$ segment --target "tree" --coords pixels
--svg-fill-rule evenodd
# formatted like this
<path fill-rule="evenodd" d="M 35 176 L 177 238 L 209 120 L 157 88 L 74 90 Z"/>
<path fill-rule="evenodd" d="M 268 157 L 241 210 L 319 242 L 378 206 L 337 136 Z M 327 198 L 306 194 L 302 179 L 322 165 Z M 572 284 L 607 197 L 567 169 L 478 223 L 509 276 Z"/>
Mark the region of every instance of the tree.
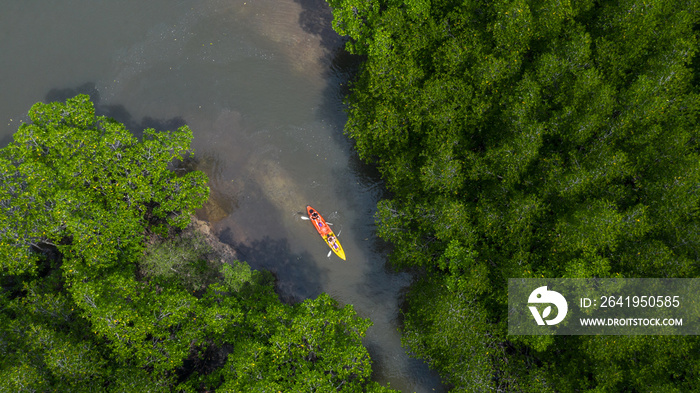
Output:
<path fill-rule="evenodd" d="M 255 333 L 243 335 L 239 332 L 232 341 L 238 343 L 237 348 L 230 354 L 222 372 L 225 382 L 221 389 L 232 391 L 365 391 L 391 391 L 371 381 L 371 363 L 367 350 L 361 345 L 361 340 L 370 324 L 369 320 L 357 318 L 350 304 L 338 310 L 335 301 L 323 293 L 317 299 L 305 301 L 292 307 L 270 302 L 262 313 L 248 313 L 252 318 L 246 321 Z"/>
<path fill-rule="evenodd" d="M 188 127 L 182 127 L 177 132 L 157 133 L 152 129 L 144 131 L 144 140 L 139 142 L 120 123 L 96 115 L 88 96 L 80 95 L 65 103 L 37 104 L 28 113 L 32 123 L 22 125 L 14 137 L 14 141 L 0 155 L 2 198 L 0 254 L 3 266 L 11 274 L 36 274 L 40 257 L 54 249 L 69 257 L 63 264 L 75 264 L 75 268 L 89 267 L 108 268 L 119 258 L 134 258 L 142 249 L 139 238 L 124 235 L 143 232 L 142 228 L 159 231 L 167 224 L 182 228 L 189 223 L 188 212 L 205 201 L 209 194 L 203 172 L 192 172 L 180 177 L 168 169 L 168 165 L 187 151 L 192 134 Z"/>
<path fill-rule="evenodd" d="M 627 347 L 640 346 L 652 353 L 662 353 L 664 344 L 652 339 L 620 340 L 613 344 L 624 355 L 601 358 L 582 348 L 593 348 L 596 339 L 506 338 L 506 280 L 510 277 L 692 277 L 698 274 L 700 196 L 693 187 L 700 182 L 697 129 L 699 97 L 691 64 L 697 64 L 698 18 L 696 3 L 630 0 L 617 2 L 498 1 L 494 2 L 440 0 L 429 2 L 328 0 L 334 10 L 334 29 L 352 39 L 347 49 L 366 57 L 349 94 L 347 132 L 355 141 L 360 158 L 376 164 L 393 196 L 377 205 L 378 234 L 396 245 L 390 259 L 396 266 L 417 268 L 425 274 L 408 297 L 404 341 L 411 350 L 430 361 L 457 390 L 499 387 L 517 391 L 565 391 L 602 386 L 643 390 L 650 380 L 663 389 L 676 385 L 696 389 L 697 369 L 684 362 L 671 378 L 655 367 L 637 367 L 635 377 L 620 372 L 619 381 L 605 385 L 603 379 L 630 357 L 650 362 Z M 465 346 L 459 345 L 460 334 L 446 328 L 441 336 L 435 329 L 445 321 L 464 326 L 453 316 L 467 314 L 477 322 L 475 331 L 465 332 Z M 574 367 L 573 354 L 592 364 L 594 360 L 605 363 L 582 377 L 572 374 L 559 379 L 554 370 Z M 687 351 L 667 353 L 668 359 L 681 359 Z M 696 342 L 690 337 L 682 346 L 693 348 Z"/>
<path fill-rule="evenodd" d="M 274 371 L 264 383 L 285 390 L 303 386 L 332 386 L 342 391 L 390 391 L 370 381 L 371 361 L 360 340 L 370 321 L 358 318 L 350 305 L 340 309 L 326 294 L 291 308 L 279 302 L 270 273 L 253 271 L 243 262 L 221 265 L 221 258 L 192 230 L 183 230 L 190 222 L 192 212 L 208 198 L 207 176 L 197 170 L 178 174 L 171 165 L 189 152 L 192 133 L 187 126 L 165 134 L 146 129 L 143 140 L 137 140 L 119 122 L 96 115 L 88 97 L 80 95 L 63 103 L 37 104 L 30 110 L 31 123 L 21 126 L 11 144 L 0 151 L 0 320 L 0 391 L 201 391 L 218 388 L 263 386 L 258 378 L 261 372 Z"/>

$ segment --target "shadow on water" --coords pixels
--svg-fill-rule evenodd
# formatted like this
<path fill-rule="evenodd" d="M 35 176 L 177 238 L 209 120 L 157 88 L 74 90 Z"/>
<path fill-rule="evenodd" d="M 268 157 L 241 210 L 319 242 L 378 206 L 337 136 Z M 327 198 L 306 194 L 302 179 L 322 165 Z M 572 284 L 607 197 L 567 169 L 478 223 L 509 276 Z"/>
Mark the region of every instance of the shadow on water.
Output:
<path fill-rule="evenodd" d="M 349 92 L 349 81 L 357 74 L 364 56 L 353 55 L 345 50 L 345 45 L 348 39 L 337 34 L 332 27 L 333 16 L 332 11 L 326 0 L 293 0 L 302 6 L 302 11 L 299 17 L 299 23 L 303 30 L 320 38 L 320 44 L 326 55 L 322 60 L 329 65 L 324 76 L 331 81 L 323 95 L 328 98 L 321 105 L 320 115 L 324 118 L 338 120 L 336 129 L 343 131 L 346 116 L 339 116 L 337 103 L 342 102 Z M 336 140 L 346 145 L 348 141 L 341 132 Z"/>
<path fill-rule="evenodd" d="M 1 138 L 0 139 L 0 148 L 2 148 L 10 144 L 14 139 L 13 134 L 8 134 Z"/>
<path fill-rule="evenodd" d="M 313 257 L 308 252 L 292 253 L 287 239 L 273 239 L 267 236 L 260 240 L 255 240 L 248 244 L 235 244 L 234 237 L 230 229 L 225 229 L 219 235 L 220 239 L 234 248 L 239 256 L 239 259 L 248 263 L 252 269 L 261 270 L 269 270 L 276 278 L 276 290 L 282 301 L 289 304 L 297 303 L 309 298 L 315 298 L 322 293 L 321 283 L 327 281 L 327 274 L 308 261 Z"/>
<path fill-rule="evenodd" d="M 325 0 L 293 0 L 302 6 L 302 11 L 299 17 L 299 23 L 303 30 L 320 38 L 320 43 L 326 55 L 323 60 L 329 65 L 324 76 L 329 81 L 322 93 L 323 99 L 319 107 L 318 116 L 323 119 L 332 119 L 332 126 L 335 131 L 332 135 L 335 141 L 353 156 L 358 154 L 354 151 L 354 143 L 344 134 L 344 127 L 347 120 L 345 109 L 344 100 L 350 92 L 351 81 L 355 78 L 359 71 L 365 56 L 351 54 L 345 50 L 345 45 L 348 41 L 348 37 L 342 37 L 335 32 L 332 27 L 333 16 L 331 8 Z"/>
<path fill-rule="evenodd" d="M 359 289 L 359 293 L 372 293 L 372 299 L 386 303 L 381 309 L 386 310 L 395 310 L 396 314 L 388 317 L 395 320 L 390 325 L 401 327 L 401 310 L 405 305 L 405 296 L 410 287 L 404 287 L 408 282 L 406 274 L 396 272 L 387 262 L 392 246 L 378 237 L 374 219 L 377 204 L 380 200 L 391 197 L 391 193 L 387 190 L 379 172 L 375 166 L 362 161 L 355 149 L 355 142 L 344 132 L 347 119 L 345 100 L 360 71 L 365 56 L 353 55 L 344 49 L 347 39 L 339 36 L 332 28 L 333 14 L 325 0 L 294 0 L 303 7 L 299 22 L 302 28 L 309 33 L 320 36 L 328 67 L 325 76 L 328 82 L 322 93 L 323 98 L 318 109 L 318 119 L 331 120 L 333 140 L 347 153 L 348 161 L 346 169 L 334 169 L 334 178 L 339 179 L 334 186 L 338 189 L 337 194 L 348 208 L 360 213 L 355 216 L 352 226 L 357 229 L 353 235 L 355 242 L 370 250 L 376 265 L 367 269 Z M 441 382 L 438 374 L 427 366 L 421 358 L 404 358 L 406 354 L 388 353 L 383 343 L 366 339 L 366 345 L 373 359 L 377 360 L 383 358 L 381 368 L 393 368 L 389 364 L 405 362 L 403 366 L 388 372 L 410 373 L 409 379 L 419 381 L 420 389 L 442 392 L 447 390 Z M 373 372 L 378 375 L 386 372 L 374 367 Z M 386 356 L 397 357 L 388 360 Z M 398 291 L 392 294 L 387 292 Z"/>
<path fill-rule="evenodd" d="M 293 0 L 301 6 L 302 10 L 299 16 L 299 24 L 305 32 L 321 37 L 320 45 L 328 53 L 333 53 L 338 47 L 342 47 L 344 40 L 332 28 L 333 14 L 326 0 Z"/>
<path fill-rule="evenodd" d="M 385 197 L 386 191 L 379 172 L 374 165 L 367 164 L 362 161 L 355 150 L 353 141 L 343 132 L 347 118 L 343 101 L 350 92 L 351 81 L 355 78 L 359 71 L 365 56 L 351 54 L 345 50 L 346 37 L 339 36 L 332 28 L 333 15 L 331 9 L 325 0 L 293 0 L 303 7 L 298 21 L 304 30 L 321 38 L 321 44 L 327 55 L 326 61 L 329 65 L 324 76 L 330 81 L 322 93 L 324 98 L 319 106 L 318 117 L 325 120 L 331 119 L 333 130 L 332 137 L 348 154 L 350 171 L 360 183 L 360 187 L 365 191 L 370 188 L 375 202 Z M 339 194 L 347 197 L 352 190 L 348 189 Z M 342 177 L 342 173 L 335 173 L 336 177 Z"/>
<path fill-rule="evenodd" d="M 86 94 L 90 96 L 91 100 L 95 106 L 95 110 L 97 115 L 109 117 L 125 125 L 126 129 L 130 131 L 135 137 L 141 138 L 145 129 L 152 128 L 158 131 L 174 130 L 186 124 L 185 120 L 180 117 L 176 117 L 169 119 L 156 119 L 149 117 L 144 117 L 139 121 L 135 120 L 123 105 L 110 105 L 102 104 L 100 94 L 94 82 L 88 82 L 75 88 L 55 88 L 50 90 L 45 97 L 45 102 L 65 101 L 79 94 Z"/>

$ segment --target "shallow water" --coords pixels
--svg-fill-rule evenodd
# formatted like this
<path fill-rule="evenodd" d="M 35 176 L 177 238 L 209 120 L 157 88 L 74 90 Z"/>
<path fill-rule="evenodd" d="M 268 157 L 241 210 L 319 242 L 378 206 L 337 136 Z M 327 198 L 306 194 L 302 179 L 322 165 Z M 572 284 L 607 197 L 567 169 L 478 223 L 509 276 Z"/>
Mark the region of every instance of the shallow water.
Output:
<path fill-rule="evenodd" d="M 91 94 L 100 112 L 115 118 L 137 133 L 147 127 L 170 130 L 186 123 L 193 129 L 197 166 L 210 176 L 213 202 L 199 214 L 211 221 L 217 234 L 255 268 L 268 268 L 278 276 L 280 293 L 286 301 L 297 301 L 326 292 L 343 304 L 352 304 L 359 315 L 373 320 L 365 341 L 374 360 L 375 380 L 406 392 L 444 391 L 437 376 L 422 361 L 409 358 L 401 347 L 398 326 L 400 293 L 410 283 L 410 275 L 392 273 L 385 268 L 387 246 L 376 238 L 372 215 L 384 190 L 375 172 L 357 160 L 350 143 L 342 133 L 344 85 L 354 61 L 341 51 L 342 40 L 330 30 L 331 13 L 324 1 L 310 0 L 103 1 L 85 0 L 59 2 L 39 0 L 30 2 L 2 2 L 0 10 L 0 144 L 5 146 L 32 104 L 38 101 L 62 100 L 80 92 Z M 347 263 L 327 255 L 328 249 L 310 224 L 299 216 L 309 203 L 333 224 L 348 257 Z"/>

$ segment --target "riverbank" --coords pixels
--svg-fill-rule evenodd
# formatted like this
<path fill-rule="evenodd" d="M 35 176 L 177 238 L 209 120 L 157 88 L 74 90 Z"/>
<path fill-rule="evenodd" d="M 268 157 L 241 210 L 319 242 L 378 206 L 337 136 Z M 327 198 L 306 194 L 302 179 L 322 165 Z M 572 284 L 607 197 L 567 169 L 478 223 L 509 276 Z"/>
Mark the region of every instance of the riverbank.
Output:
<path fill-rule="evenodd" d="M 238 260 L 237 252 L 229 245 L 220 241 L 218 237 L 213 232 L 210 223 L 193 216 L 191 223 L 185 231 L 186 232 L 195 232 L 200 234 L 203 238 L 206 244 L 213 249 L 216 254 L 217 258 L 222 264 L 227 263 L 231 263 Z"/>

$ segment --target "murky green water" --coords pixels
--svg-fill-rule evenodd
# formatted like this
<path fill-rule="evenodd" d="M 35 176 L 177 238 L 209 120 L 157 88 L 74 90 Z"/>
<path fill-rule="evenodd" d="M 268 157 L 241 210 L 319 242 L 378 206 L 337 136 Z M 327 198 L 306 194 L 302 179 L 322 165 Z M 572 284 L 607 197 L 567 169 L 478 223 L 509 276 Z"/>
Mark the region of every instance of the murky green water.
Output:
<path fill-rule="evenodd" d="M 345 120 L 341 102 L 350 61 L 340 50 L 342 42 L 330 29 L 330 11 L 322 0 L 256 0 L 108 1 L 86 0 L 64 1 L 2 1 L 0 12 L 0 144 L 5 145 L 35 101 L 62 100 L 79 92 L 91 93 L 101 112 L 115 118 L 137 132 L 148 126 L 168 130 L 187 123 L 195 134 L 194 146 L 199 167 L 210 175 L 214 203 L 200 214 L 210 220 L 220 238 L 234 247 L 253 267 L 270 269 L 278 276 L 281 295 L 291 302 L 327 292 L 342 304 L 353 304 L 359 315 L 374 321 L 365 341 L 374 359 L 375 379 L 406 392 L 444 391 L 437 377 L 420 361 L 409 358 L 401 347 L 398 326 L 400 292 L 410 281 L 408 274 L 394 274 L 385 269 L 385 246 L 375 237 L 372 214 L 383 189 L 372 170 L 359 163 L 341 129 Z M 326 255 L 328 250 L 309 222 L 301 220 L 299 214 L 309 203 L 333 223 L 348 257 L 347 263 Z"/>

